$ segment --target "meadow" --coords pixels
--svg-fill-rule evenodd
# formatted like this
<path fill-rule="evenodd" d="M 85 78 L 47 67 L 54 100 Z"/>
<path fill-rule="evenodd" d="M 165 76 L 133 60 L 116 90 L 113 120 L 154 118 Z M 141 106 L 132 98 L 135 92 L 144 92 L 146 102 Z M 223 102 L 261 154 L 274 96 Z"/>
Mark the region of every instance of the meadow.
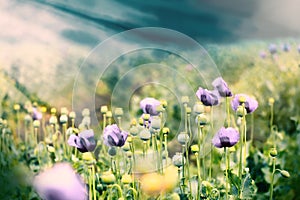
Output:
<path fill-rule="evenodd" d="M 10 90 L 17 90 L 27 97 L 26 101 L 15 102 L 10 93 L 2 94 L 0 129 L 0 168 L 1 186 L 0 199 L 94 200 L 99 199 L 262 199 L 299 199 L 300 143 L 300 103 L 299 82 L 300 48 L 296 40 L 282 40 L 273 42 L 247 42 L 236 45 L 210 45 L 205 48 L 218 68 L 221 76 L 216 76 L 212 82 L 206 83 L 194 74 L 193 67 L 169 54 L 159 57 L 162 64 L 173 62 L 174 69 L 189 80 L 192 88 L 188 95 L 176 96 L 176 90 L 188 91 L 184 88 L 180 88 L 180 79 L 166 79 L 166 85 L 173 81 L 174 89 L 149 84 L 139 88 L 132 94 L 122 87 L 122 70 L 128 72 L 131 66 L 137 66 L 150 62 L 154 55 L 137 59 L 135 55 L 112 63 L 114 67 L 109 68 L 95 91 L 95 112 L 87 105 L 82 110 L 51 105 L 30 92 L 26 88 L 3 72 L 2 77 L 13 86 Z M 157 77 L 154 65 L 146 66 L 147 73 L 140 77 L 141 80 L 150 77 Z M 140 80 L 129 79 L 126 85 L 133 85 Z M 121 102 L 128 98 L 130 102 L 129 106 Z M 93 123 L 93 114 L 97 116 L 97 124 Z M 68 96 L 72 92 L 71 87 L 64 95 Z M 166 77 L 168 72 L 160 71 Z"/>

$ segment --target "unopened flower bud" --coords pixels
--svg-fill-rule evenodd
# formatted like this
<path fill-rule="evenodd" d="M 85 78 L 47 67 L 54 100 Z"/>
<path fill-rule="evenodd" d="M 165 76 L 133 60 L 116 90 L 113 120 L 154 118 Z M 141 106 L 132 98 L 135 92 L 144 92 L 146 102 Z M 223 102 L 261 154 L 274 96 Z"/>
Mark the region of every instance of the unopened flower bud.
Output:
<path fill-rule="evenodd" d="M 101 106 L 100 111 L 102 114 L 106 114 L 108 110 L 108 108 L 105 104 L 104 106 Z"/>
<path fill-rule="evenodd" d="M 199 152 L 199 148 L 198 145 L 193 145 L 191 146 L 191 150 L 194 154 L 195 153 Z"/>
<path fill-rule="evenodd" d="M 141 116 L 138 120 L 139 125 L 142 126 L 144 125 L 144 120 Z"/>
<path fill-rule="evenodd" d="M 107 111 L 106 116 L 109 118 L 113 117 L 112 116 L 112 112 L 111 111 Z"/>
<path fill-rule="evenodd" d="M 183 96 L 181 97 L 181 101 L 184 105 L 185 104 L 189 103 L 189 97 L 187 96 Z"/>
<path fill-rule="evenodd" d="M 142 116 L 142 118 L 146 121 L 148 121 L 150 118 L 150 114 L 145 114 L 145 112 Z"/>
<path fill-rule="evenodd" d="M 121 182 L 124 184 L 128 184 L 132 183 L 133 179 L 132 181 L 132 176 L 128 174 L 124 174 L 121 179 Z"/>
<path fill-rule="evenodd" d="M 69 114 L 69 116 L 71 119 L 75 119 L 76 117 L 76 113 L 73 111 L 72 110 Z"/>
<path fill-rule="evenodd" d="M 104 172 L 101 176 L 101 181 L 104 183 L 109 184 L 113 184 L 116 180 L 116 179 L 114 175 L 111 171 L 106 171 L 108 172 Z"/>
<path fill-rule="evenodd" d="M 46 113 L 47 111 L 47 107 L 46 106 L 42 106 L 41 108 L 40 106 L 40 109 L 42 113 Z"/>
<path fill-rule="evenodd" d="M 18 104 L 14 104 L 13 108 L 15 108 L 13 109 L 17 111 L 20 110 L 20 105 Z"/>
<path fill-rule="evenodd" d="M 136 126 L 137 124 L 137 120 L 134 118 L 133 118 L 130 123 L 131 126 Z"/>
<path fill-rule="evenodd" d="M 123 108 L 115 108 L 115 112 L 114 113 L 117 117 L 121 117 L 123 114 Z"/>
<path fill-rule="evenodd" d="M 117 151 L 115 147 L 113 146 L 111 147 L 109 147 L 108 152 L 109 155 L 111 156 L 115 156 L 117 153 Z"/>
<path fill-rule="evenodd" d="M 33 123 L 33 127 L 35 128 L 39 128 L 40 126 L 40 121 L 38 120 L 34 120 Z"/>
<path fill-rule="evenodd" d="M 160 101 L 162 106 L 164 107 L 162 108 L 166 108 L 167 106 L 167 101 L 166 100 L 162 100 Z"/>
<path fill-rule="evenodd" d="M 277 152 L 276 148 L 272 148 L 269 153 L 271 153 L 269 154 L 273 157 L 276 157 L 277 156 Z"/>
<path fill-rule="evenodd" d="M 49 153 L 54 153 L 55 152 L 55 148 L 53 146 L 49 146 L 48 144 L 47 149 Z"/>
<path fill-rule="evenodd" d="M 51 108 L 51 110 L 50 111 L 52 115 L 55 115 L 57 111 L 56 112 L 56 108 Z"/>
<path fill-rule="evenodd" d="M 271 98 L 268 99 L 269 104 L 270 106 L 274 104 L 275 100 L 275 99 L 271 97 Z"/>
<path fill-rule="evenodd" d="M 82 153 L 82 159 L 86 161 L 93 161 L 94 159 L 93 154 L 90 152 L 86 152 Z"/>
<path fill-rule="evenodd" d="M 191 111 L 191 107 L 186 107 L 186 113 L 189 114 L 190 114 L 192 110 Z"/>
<path fill-rule="evenodd" d="M 168 127 L 164 127 L 162 130 L 163 135 L 164 134 L 168 134 L 167 135 L 170 133 L 170 129 Z"/>
<path fill-rule="evenodd" d="M 280 170 L 280 174 L 285 178 L 289 178 L 290 176 L 289 172 L 285 170 Z"/>

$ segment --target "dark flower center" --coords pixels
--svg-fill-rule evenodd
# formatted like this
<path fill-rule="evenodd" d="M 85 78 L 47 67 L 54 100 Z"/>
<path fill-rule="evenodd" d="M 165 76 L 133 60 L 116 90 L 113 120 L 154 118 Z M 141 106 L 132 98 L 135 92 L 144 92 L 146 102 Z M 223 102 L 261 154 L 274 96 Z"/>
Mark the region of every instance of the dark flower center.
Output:
<path fill-rule="evenodd" d="M 153 113 L 153 109 L 151 105 L 149 104 L 148 103 L 145 107 L 145 110 L 147 114 L 152 114 Z"/>
<path fill-rule="evenodd" d="M 224 137 L 220 137 L 220 140 L 222 147 L 231 147 L 230 140 L 230 138 L 226 136 L 222 136 Z"/>

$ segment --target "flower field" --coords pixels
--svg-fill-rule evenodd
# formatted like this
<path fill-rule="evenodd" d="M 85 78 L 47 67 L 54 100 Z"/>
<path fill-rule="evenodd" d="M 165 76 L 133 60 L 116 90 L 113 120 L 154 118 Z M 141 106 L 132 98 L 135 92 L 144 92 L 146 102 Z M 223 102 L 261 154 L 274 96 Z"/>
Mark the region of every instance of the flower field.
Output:
<path fill-rule="evenodd" d="M 185 199 L 299 199 L 300 169 L 300 102 L 299 77 L 300 47 L 295 43 L 279 43 L 267 45 L 258 44 L 263 50 L 245 48 L 250 51 L 239 57 L 235 52 L 243 52 L 242 47 L 222 47 L 211 46 L 208 50 L 223 76 L 216 76 L 210 83 L 197 82 L 197 77 L 189 77 L 193 82 L 193 96 L 181 95 L 172 100 L 166 89 L 156 90 L 156 87 L 146 86 L 134 94 L 128 107 L 113 107 L 110 103 L 114 100 L 111 96 L 120 78 L 109 75 L 101 83 L 101 88 L 96 90 L 96 94 L 112 101 L 102 101 L 96 108 L 97 124 L 93 123 L 93 112 L 88 105 L 79 111 L 74 108 L 56 107 L 40 100 L 36 97 L 24 102 L 11 102 L 9 95 L 1 101 L 2 110 L 0 122 L 0 168 L 1 188 L 0 199 L 16 199 L 81 200 L 164 199 L 168 200 Z M 185 66 L 182 76 L 189 75 L 192 66 Z M 232 65 L 240 65 L 231 70 Z M 118 100 L 122 106 L 122 96 Z M 247 57 L 248 53 L 254 57 Z"/>

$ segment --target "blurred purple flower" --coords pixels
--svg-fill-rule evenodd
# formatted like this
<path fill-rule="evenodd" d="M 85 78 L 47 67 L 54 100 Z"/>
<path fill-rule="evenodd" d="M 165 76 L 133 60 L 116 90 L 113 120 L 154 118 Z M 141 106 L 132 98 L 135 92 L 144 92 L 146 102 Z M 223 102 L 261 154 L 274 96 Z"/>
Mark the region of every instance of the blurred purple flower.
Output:
<path fill-rule="evenodd" d="M 265 56 L 267 56 L 265 51 L 261 51 L 260 53 L 260 57 L 263 59 L 267 57 Z"/>
<path fill-rule="evenodd" d="M 39 195 L 42 199 L 49 200 L 87 200 L 88 195 L 87 194 L 87 190 L 83 181 L 78 174 L 77 175 L 69 163 L 57 163 L 51 168 L 46 170 L 35 177 L 33 181 L 33 185 Z"/>
<path fill-rule="evenodd" d="M 272 55 L 273 54 L 277 53 L 277 46 L 274 44 L 270 44 L 269 47 L 269 51 Z"/>
<path fill-rule="evenodd" d="M 298 51 L 299 54 L 300 52 L 300 44 L 297 49 Z"/>
<path fill-rule="evenodd" d="M 232 96 L 232 92 L 231 91 L 228 87 L 227 83 L 224 81 L 222 77 L 219 77 L 215 79 L 212 83 L 213 87 L 218 91 L 220 96 L 223 97 L 230 97 Z"/>
<path fill-rule="evenodd" d="M 35 107 L 33 107 L 32 110 L 32 119 L 34 120 L 38 120 L 42 119 L 42 113 L 38 111 L 39 110 Z"/>
<path fill-rule="evenodd" d="M 104 129 L 103 140 L 104 138 L 104 143 L 108 146 L 115 146 L 122 147 L 124 145 L 128 135 L 128 133 L 124 131 L 121 131 L 117 125 L 115 124 L 111 125 L 109 125 Z"/>
<path fill-rule="evenodd" d="M 217 105 L 219 102 L 219 97 L 217 93 L 219 92 L 215 91 L 210 91 L 206 89 L 204 89 L 200 87 L 199 86 L 198 92 L 197 90 L 196 95 L 201 102 L 206 106 L 210 106 Z"/>
<path fill-rule="evenodd" d="M 236 94 L 232 100 L 231 103 L 232 109 L 236 111 L 239 105 L 240 107 L 241 103 L 240 101 L 241 97 L 245 98 L 245 108 L 247 112 L 247 113 L 251 113 L 255 111 L 256 110 L 258 106 L 258 102 L 254 99 L 245 94 Z"/>
<path fill-rule="evenodd" d="M 222 127 L 213 138 L 212 141 L 212 143 L 215 147 L 220 148 L 226 147 L 230 147 L 234 146 L 239 140 L 240 138 L 239 132 L 235 129 L 231 127 L 226 128 Z"/>
<path fill-rule="evenodd" d="M 290 45 L 286 43 L 284 43 L 282 47 L 282 50 L 286 52 L 289 52 L 290 50 Z"/>
<path fill-rule="evenodd" d="M 68 140 L 68 144 L 71 146 L 75 147 L 82 153 L 90 151 L 89 152 L 95 151 L 94 150 L 96 146 L 96 142 L 94 137 L 94 133 L 92 129 L 88 129 L 90 130 L 85 130 L 81 132 L 80 132 L 78 136 L 74 134 L 70 135 L 69 139 Z"/>
<path fill-rule="evenodd" d="M 156 109 L 156 107 L 160 105 L 161 104 L 160 101 L 157 100 L 153 98 L 148 98 L 150 97 L 143 99 L 140 103 L 140 107 L 143 111 L 143 113 L 149 114 L 153 116 L 153 115 L 157 115 L 159 114 Z"/>

